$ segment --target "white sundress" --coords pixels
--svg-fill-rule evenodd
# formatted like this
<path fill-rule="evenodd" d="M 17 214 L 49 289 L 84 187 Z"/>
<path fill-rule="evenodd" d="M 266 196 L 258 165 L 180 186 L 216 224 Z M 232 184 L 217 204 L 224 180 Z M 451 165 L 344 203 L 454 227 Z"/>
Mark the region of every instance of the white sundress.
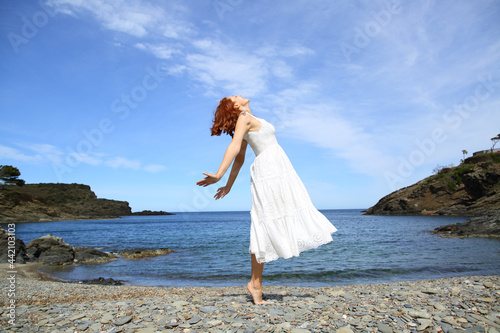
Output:
<path fill-rule="evenodd" d="M 281 257 L 287 259 L 298 255 L 302 252 L 330 242 L 333 240 L 331 235 L 337 230 L 327 218 L 314 207 L 304 186 L 288 158 L 276 139 L 274 126 L 264 120 L 251 115 L 261 122 L 261 128 L 257 131 L 247 132 L 244 137 L 255 153 L 256 157 L 251 167 L 251 192 L 252 198 L 250 244 L 249 252 L 255 255 L 258 262 L 263 263 L 276 260 Z"/>

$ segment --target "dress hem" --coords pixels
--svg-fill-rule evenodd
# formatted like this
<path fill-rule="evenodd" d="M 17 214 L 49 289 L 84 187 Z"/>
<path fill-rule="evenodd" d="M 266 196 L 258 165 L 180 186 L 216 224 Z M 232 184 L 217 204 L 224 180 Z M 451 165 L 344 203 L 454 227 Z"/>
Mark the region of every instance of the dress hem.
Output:
<path fill-rule="evenodd" d="M 301 253 L 314 249 L 315 249 L 323 245 L 329 244 L 329 243 L 333 242 L 333 239 L 331 239 L 325 242 L 315 244 L 315 246 L 310 247 L 303 249 L 296 254 L 284 257 L 282 256 L 278 256 L 275 258 L 270 259 L 266 260 L 259 260 L 259 258 L 256 253 L 255 253 L 250 250 L 249 249 L 249 254 L 254 255 L 255 255 L 256 259 L 259 264 L 272 262 L 281 259 L 286 259 L 284 260 L 290 259 L 294 257 L 299 257 Z M 330 234 L 330 236 L 337 231 L 337 229 Z"/>

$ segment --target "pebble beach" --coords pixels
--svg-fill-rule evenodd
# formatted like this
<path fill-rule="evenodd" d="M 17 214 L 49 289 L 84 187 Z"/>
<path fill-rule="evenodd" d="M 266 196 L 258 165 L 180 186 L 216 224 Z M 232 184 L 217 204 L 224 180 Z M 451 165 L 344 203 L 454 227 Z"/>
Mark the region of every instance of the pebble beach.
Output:
<path fill-rule="evenodd" d="M 0 310 L 2 332 L 142 332 L 242 332 L 289 332 L 296 333 L 319 332 L 482 332 L 491 333 L 500 332 L 500 276 L 476 276 L 375 284 L 339 286 L 314 288 L 278 286 L 264 286 L 264 298 L 269 303 L 265 305 L 254 305 L 249 294 L 244 286 L 226 287 L 191 287 L 181 288 L 132 286 L 128 285 L 116 286 L 93 285 L 59 282 L 44 274 L 38 272 L 37 266 L 19 265 L 24 267 L 16 269 L 15 280 L 15 297 L 8 296 L 8 290 L 13 288 L 6 267 L 1 267 L 1 287 L 3 295 Z M 12 298 L 15 303 L 15 319 L 12 318 Z"/>

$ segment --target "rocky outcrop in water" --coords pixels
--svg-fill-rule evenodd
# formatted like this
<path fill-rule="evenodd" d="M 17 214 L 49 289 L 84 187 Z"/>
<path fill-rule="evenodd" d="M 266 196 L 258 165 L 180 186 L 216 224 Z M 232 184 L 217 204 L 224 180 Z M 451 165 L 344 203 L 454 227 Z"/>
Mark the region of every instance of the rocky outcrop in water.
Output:
<path fill-rule="evenodd" d="M 458 223 L 441 226 L 433 230 L 433 233 L 439 234 L 445 237 L 500 237 L 500 209 L 483 216 L 471 218 L 462 223 Z"/>
<path fill-rule="evenodd" d="M 36 239 L 25 245 L 23 241 L 10 235 L 5 229 L 0 228 L 0 263 L 14 262 L 17 264 L 23 264 L 29 262 L 36 262 L 47 265 L 62 265 L 75 264 L 98 263 L 103 263 L 118 259 L 139 259 L 167 254 L 175 251 L 168 248 L 151 249 L 147 248 L 133 249 L 119 251 L 118 254 L 100 251 L 94 248 L 82 247 L 73 247 L 62 240 L 64 239 L 49 234 Z M 16 245 L 16 256 L 14 260 L 8 256 L 8 249 L 15 243 Z"/>
<path fill-rule="evenodd" d="M 88 263 L 103 263 L 108 262 L 119 257 L 112 253 L 104 252 L 98 250 L 94 248 L 80 247 L 74 247 L 75 254 L 75 258 L 74 262 L 79 264 Z"/>
<path fill-rule="evenodd" d="M 0 190 L 0 222 L 28 222 L 51 221 L 95 219 L 108 218 L 115 218 L 132 214 L 128 202 L 104 199 L 98 198 L 88 185 L 76 184 L 27 184 L 23 186 L 3 186 Z"/>
<path fill-rule="evenodd" d="M 148 257 L 152 257 L 162 255 L 169 253 L 174 252 L 174 251 L 168 248 L 152 249 L 143 248 L 141 249 L 124 250 L 117 253 L 123 258 L 128 259 L 140 259 Z"/>
<path fill-rule="evenodd" d="M 140 212 L 134 212 L 130 215 L 137 216 L 155 216 L 170 215 L 174 215 L 176 214 L 166 212 L 164 211 L 158 211 L 144 210 Z"/>
<path fill-rule="evenodd" d="M 75 252 L 73 248 L 62 240 L 62 238 L 50 235 L 46 235 L 30 242 L 27 246 L 27 253 L 31 262 L 39 262 L 51 265 L 58 265 L 73 264 L 75 257 Z"/>
<path fill-rule="evenodd" d="M 112 278 L 108 278 L 98 277 L 100 278 L 93 279 L 83 280 L 77 282 L 84 284 L 103 285 L 114 285 L 116 286 L 125 284 L 123 280 L 116 280 Z M 70 283 L 74 283 L 76 281 L 69 281 Z"/>

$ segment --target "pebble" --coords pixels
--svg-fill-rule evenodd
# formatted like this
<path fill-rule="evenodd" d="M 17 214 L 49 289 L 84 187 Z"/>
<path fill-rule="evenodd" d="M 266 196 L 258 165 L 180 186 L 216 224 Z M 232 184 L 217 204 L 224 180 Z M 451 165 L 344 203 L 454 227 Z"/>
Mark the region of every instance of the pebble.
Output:
<path fill-rule="evenodd" d="M 413 309 L 408 311 L 408 315 L 414 318 L 431 318 L 431 315 L 427 312 L 423 310 L 413 310 Z"/>
<path fill-rule="evenodd" d="M 426 329 L 428 327 L 432 325 L 432 320 L 419 318 L 417 320 L 419 324 L 418 328 L 417 326 L 417 331 L 422 331 Z"/>
<path fill-rule="evenodd" d="M 219 309 L 217 308 L 219 307 L 213 306 L 206 306 L 201 308 L 200 307 L 199 311 L 205 313 L 211 313 Z"/>
<path fill-rule="evenodd" d="M 295 328 L 291 330 L 291 333 L 312 333 L 309 330 L 301 328 Z"/>
<path fill-rule="evenodd" d="M 113 315 L 112 315 L 108 313 L 107 313 L 103 315 L 100 320 L 100 323 L 104 324 L 108 324 L 109 323 L 114 319 Z"/>
<path fill-rule="evenodd" d="M 130 322 L 133 318 L 132 316 L 124 316 L 119 318 L 113 323 L 117 326 L 121 326 L 126 324 Z"/>
<path fill-rule="evenodd" d="M 379 331 L 383 333 L 392 333 L 393 331 L 393 329 L 388 325 L 383 323 L 379 323 L 377 327 L 378 327 Z"/>
<path fill-rule="evenodd" d="M 141 333 L 163 332 L 167 333 L 217 333 L 221 332 L 240 333 L 356 333 L 360 332 L 403 333 L 438 333 L 473 332 L 496 333 L 500 332 L 500 276 L 491 276 L 452 278 L 368 285 L 337 286 L 313 288 L 278 286 L 264 286 L 264 297 L 269 304 L 261 306 L 254 305 L 244 286 L 236 287 L 189 287 L 183 288 L 86 285 L 33 280 L 19 276 L 16 282 L 16 319 L 14 325 L 7 323 L 8 308 L 4 298 L 0 300 L 0 326 L 5 332 L 50 332 L 61 333 L 72 332 Z M 0 279 L 0 288 L 7 288 L 6 279 Z"/>

